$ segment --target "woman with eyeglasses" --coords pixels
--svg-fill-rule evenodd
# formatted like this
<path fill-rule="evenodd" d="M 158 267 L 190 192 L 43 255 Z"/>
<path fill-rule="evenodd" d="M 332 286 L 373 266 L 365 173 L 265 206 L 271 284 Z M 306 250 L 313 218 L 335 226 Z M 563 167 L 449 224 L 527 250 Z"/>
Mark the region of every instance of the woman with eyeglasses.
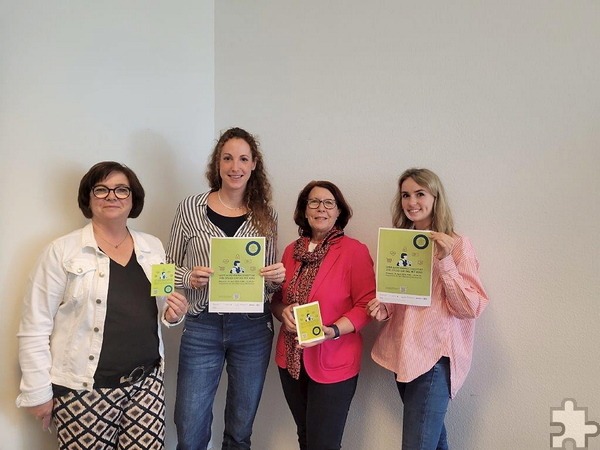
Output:
<path fill-rule="evenodd" d="M 345 235 L 344 229 L 352 215 L 352 211 L 338 187 L 329 181 L 312 181 L 303 188 L 298 197 L 294 217 L 300 237 L 285 249 L 282 260 L 287 274 L 281 291 L 275 293 L 272 302 L 273 313 L 281 323 L 275 356 L 285 397 L 296 424 L 300 450 L 321 450 L 340 449 L 345 425 L 350 405 L 356 389 L 361 360 L 362 340 L 359 332 L 370 320 L 365 307 L 375 294 L 375 280 L 372 261 L 367 246 Z M 318 301 L 323 324 L 324 338 L 317 342 L 299 345 L 293 307 Z"/>
<path fill-rule="evenodd" d="M 55 240 L 44 251 L 31 275 L 24 301 L 24 310 L 18 334 L 20 367 L 22 371 L 21 390 L 16 406 L 25 407 L 39 420 L 46 431 L 54 423 L 60 449 L 85 448 L 131 448 L 164 449 L 165 413 L 163 378 L 163 346 L 160 323 L 171 326 L 181 322 L 187 310 L 187 299 L 177 292 L 165 297 L 151 297 L 152 265 L 166 262 L 163 246 L 156 237 L 128 228 L 126 219 L 138 217 L 144 206 L 144 190 L 133 170 L 117 162 L 105 161 L 92 166 L 81 180 L 78 193 L 79 208 L 90 221 L 85 227 Z"/>
<path fill-rule="evenodd" d="M 210 188 L 207 192 L 186 197 L 178 206 L 172 226 L 167 252 L 168 260 L 176 265 L 175 282 L 177 287 L 184 288 L 190 303 L 180 347 L 175 416 L 178 440 L 177 450 L 206 450 L 211 440 L 214 401 L 224 367 L 227 373 L 227 390 L 224 415 L 223 449 L 250 449 L 253 424 L 262 393 L 271 353 L 273 337 L 273 323 L 269 303 L 272 292 L 279 288 L 285 276 L 285 269 L 281 263 L 276 262 L 277 215 L 271 205 L 271 190 L 258 140 L 246 130 L 235 127 L 222 133 L 210 155 L 206 175 Z M 265 281 L 265 294 L 263 300 L 263 311 L 251 313 L 218 313 L 208 311 L 208 282 L 214 271 L 210 264 L 211 237 L 265 237 L 265 266 L 259 270 Z M 234 263 L 234 273 L 241 273 L 242 268 Z"/>
<path fill-rule="evenodd" d="M 412 168 L 405 171 L 399 178 L 393 209 L 393 225 L 397 228 L 428 230 L 434 245 L 434 261 L 432 269 L 432 286 L 431 305 L 426 307 L 383 303 L 376 298 L 369 302 L 367 309 L 370 316 L 385 323 L 375 343 L 371 354 L 374 361 L 394 373 L 397 388 L 404 404 L 402 442 L 402 450 L 445 450 L 449 449 L 444 419 L 450 399 L 455 397 L 470 369 L 476 320 L 488 304 L 488 298 L 479 277 L 479 263 L 469 239 L 455 232 L 451 213 L 444 188 L 438 176 L 429 169 Z"/>

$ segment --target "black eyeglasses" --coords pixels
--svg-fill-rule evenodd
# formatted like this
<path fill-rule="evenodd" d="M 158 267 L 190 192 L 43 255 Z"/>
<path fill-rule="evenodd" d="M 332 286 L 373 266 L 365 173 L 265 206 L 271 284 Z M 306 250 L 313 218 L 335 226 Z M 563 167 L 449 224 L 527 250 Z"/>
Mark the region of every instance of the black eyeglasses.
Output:
<path fill-rule="evenodd" d="M 328 209 L 332 209 L 336 207 L 336 201 L 332 199 L 318 200 L 320 199 L 309 199 L 307 202 L 307 207 L 311 209 L 315 209 L 319 208 L 320 204 L 322 203 L 325 208 Z"/>
<path fill-rule="evenodd" d="M 96 198 L 101 199 L 106 199 L 109 195 L 112 190 L 116 198 L 121 200 L 126 199 L 131 195 L 131 189 L 126 186 L 120 186 L 111 189 L 106 186 L 102 185 L 98 185 L 92 188 L 92 193 Z"/>

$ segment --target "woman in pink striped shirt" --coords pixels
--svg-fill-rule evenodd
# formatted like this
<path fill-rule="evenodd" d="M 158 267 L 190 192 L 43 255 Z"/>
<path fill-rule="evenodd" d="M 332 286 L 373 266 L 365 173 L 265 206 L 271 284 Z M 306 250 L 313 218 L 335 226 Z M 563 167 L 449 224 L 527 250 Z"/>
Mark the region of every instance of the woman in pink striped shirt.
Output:
<path fill-rule="evenodd" d="M 435 245 L 432 279 L 431 305 L 427 307 L 381 303 L 377 298 L 370 301 L 366 308 L 370 316 L 385 323 L 372 349 L 372 357 L 375 362 L 394 373 L 398 390 L 404 404 L 402 450 L 448 450 L 444 419 L 450 399 L 454 397 L 464 381 L 471 365 L 475 320 L 488 304 L 488 298 L 478 276 L 479 263 L 469 239 L 454 232 L 453 221 L 442 183 L 436 174 L 429 170 L 412 168 L 405 171 L 400 177 L 393 210 L 393 225 L 398 228 L 410 228 L 420 230 L 431 230 L 430 236 Z"/>

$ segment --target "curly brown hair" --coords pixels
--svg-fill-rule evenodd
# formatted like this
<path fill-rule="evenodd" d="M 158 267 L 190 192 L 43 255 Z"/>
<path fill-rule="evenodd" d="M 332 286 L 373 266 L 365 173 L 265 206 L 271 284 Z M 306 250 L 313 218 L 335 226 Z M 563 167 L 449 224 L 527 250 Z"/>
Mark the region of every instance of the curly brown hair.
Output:
<path fill-rule="evenodd" d="M 205 175 L 213 192 L 220 189 L 222 182 L 219 172 L 219 163 L 223 146 L 231 139 L 243 139 L 250 147 L 253 161 L 256 165 L 247 183 L 244 195 L 244 202 L 251 213 L 251 222 L 263 236 L 274 236 L 276 232 L 276 225 L 271 204 L 272 200 L 272 190 L 265 168 L 262 154 L 259 148 L 259 143 L 257 138 L 242 128 L 235 127 L 229 129 L 222 133 L 211 154 Z"/>

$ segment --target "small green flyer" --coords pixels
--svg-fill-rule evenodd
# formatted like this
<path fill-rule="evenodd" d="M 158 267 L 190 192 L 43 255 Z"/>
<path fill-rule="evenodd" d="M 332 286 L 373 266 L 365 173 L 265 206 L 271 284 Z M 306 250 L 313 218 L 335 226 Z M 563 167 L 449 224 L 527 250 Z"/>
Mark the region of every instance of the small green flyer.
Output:
<path fill-rule="evenodd" d="M 151 295 L 154 296 L 167 296 L 174 291 L 175 269 L 175 264 L 156 264 L 152 266 Z"/>
<path fill-rule="evenodd" d="M 431 299 L 433 249 L 433 242 L 428 231 L 388 228 L 380 228 L 378 237 L 376 281 L 376 294 L 380 301 L 387 303 L 394 303 L 418 306 L 430 306 Z"/>
<path fill-rule="evenodd" d="M 313 342 L 321 340 L 325 338 L 319 304 L 318 301 L 307 303 L 307 304 L 296 306 L 293 309 L 299 343 L 301 344 Z"/>
<path fill-rule="evenodd" d="M 263 312 L 264 306 L 264 279 L 260 274 L 260 269 L 264 267 L 265 259 L 265 237 L 242 238 L 232 237 L 212 237 L 211 241 L 210 254 L 210 266 L 214 271 L 209 281 L 209 312 L 226 313 L 250 313 Z"/>

